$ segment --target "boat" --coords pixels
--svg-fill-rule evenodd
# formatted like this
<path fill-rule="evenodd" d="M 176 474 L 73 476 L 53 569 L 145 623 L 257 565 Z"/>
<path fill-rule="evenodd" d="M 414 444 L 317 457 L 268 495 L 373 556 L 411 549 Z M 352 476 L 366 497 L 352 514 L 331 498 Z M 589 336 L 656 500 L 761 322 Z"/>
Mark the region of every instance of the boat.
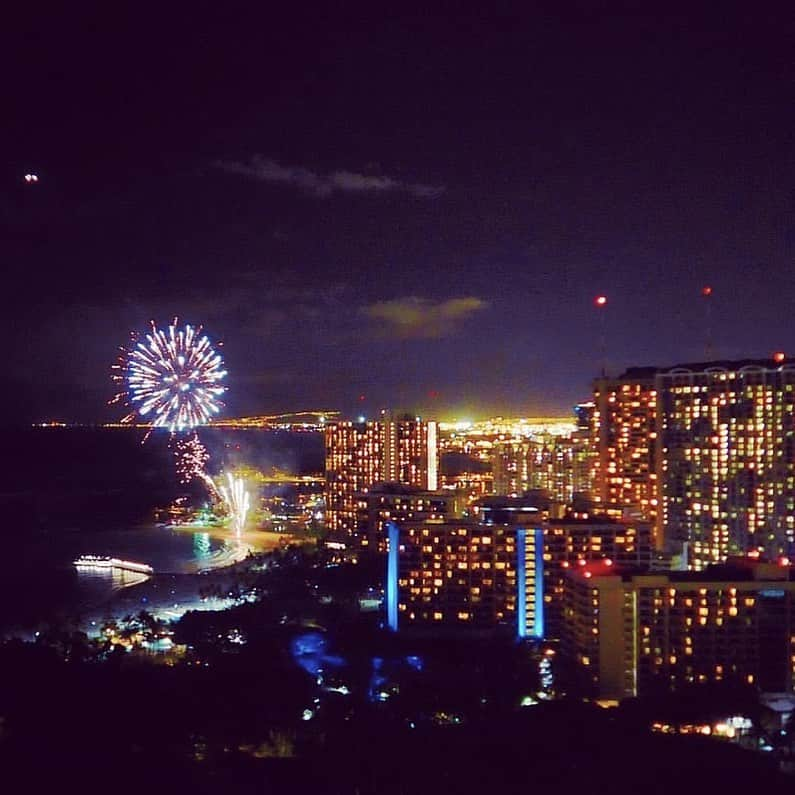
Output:
<path fill-rule="evenodd" d="M 114 569 L 133 572 L 150 575 L 154 573 L 154 569 L 150 565 L 142 563 L 124 560 L 108 556 L 86 555 L 82 555 L 72 563 L 79 570 L 97 569 L 104 570 L 112 570 Z"/>

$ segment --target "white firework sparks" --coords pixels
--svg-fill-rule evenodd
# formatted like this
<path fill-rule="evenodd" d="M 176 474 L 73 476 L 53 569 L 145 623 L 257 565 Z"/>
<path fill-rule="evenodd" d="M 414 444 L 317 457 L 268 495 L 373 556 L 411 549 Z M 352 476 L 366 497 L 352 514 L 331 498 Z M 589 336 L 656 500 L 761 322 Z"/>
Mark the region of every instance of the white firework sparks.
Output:
<path fill-rule="evenodd" d="M 189 325 L 179 328 L 176 317 L 166 331 L 159 329 L 153 321 L 151 333 L 146 334 L 144 342 L 133 334 L 133 345 L 128 349 L 122 348 L 118 363 L 114 367 L 113 379 L 127 387 L 112 402 L 123 401 L 134 409 L 122 421 L 129 423 L 137 417 L 153 426 L 166 428 L 173 432 L 187 430 L 206 424 L 223 406 L 220 397 L 227 389 L 220 383 L 226 375 L 222 358 L 214 349 L 207 336 L 202 334 L 202 328 Z"/>
<path fill-rule="evenodd" d="M 242 478 L 237 478 L 227 471 L 227 480 L 228 486 L 220 486 L 220 492 L 229 510 L 232 521 L 232 525 L 237 535 L 241 534 L 245 526 L 247 515 L 250 509 L 250 498 L 249 494 L 245 489 L 245 484 Z"/>

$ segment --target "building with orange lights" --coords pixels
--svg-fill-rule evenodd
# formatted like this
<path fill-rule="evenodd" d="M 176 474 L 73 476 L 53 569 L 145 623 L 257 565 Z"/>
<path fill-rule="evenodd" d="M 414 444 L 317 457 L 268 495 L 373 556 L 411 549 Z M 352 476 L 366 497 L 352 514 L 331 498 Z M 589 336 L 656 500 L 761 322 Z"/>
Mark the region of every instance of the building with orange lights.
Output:
<path fill-rule="evenodd" d="M 560 639 L 562 633 L 563 607 L 566 574 L 570 570 L 589 563 L 605 560 L 622 567 L 648 568 L 651 564 L 652 550 L 651 525 L 647 522 L 620 521 L 609 517 L 598 517 L 569 515 L 561 519 L 551 519 L 543 523 L 544 539 L 544 601 L 546 638 L 551 639 Z"/>
<path fill-rule="evenodd" d="M 747 559 L 730 559 L 728 563 L 698 572 L 673 572 L 645 573 L 601 561 L 571 568 L 565 579 L 562 651 L 573 662 L 580 687 L 593 697 L 616 700 L 662 689 L 671 690 L 693 683 L 732 681 L 754 685 L 765 691 L 785 692 L 791 689 L 795 664 L 795 585 L 790 567 Z"/>
<path fill-rule="evenodd" d="M 517 496 L 523 494 L 531 488 L 530 473 L 530 450 L 532 443 L 530 439 L 524 438 L 513 438 L 496 442 L 491 452 L 491 461 L 494 480 L 494 493 L 498 495 L 511 496 Z"/>
<path fill-rule="evenodd" d="M 554 505 L 571 507 L 576 498 L 590 499 L 592 494 L 595 451 L 591 436 L 592 415 L 594 408 L 591 404 L 582 404 L 575 407 L 576 424 L 573 431 L 564 434 L 556 433 L 536 433 L 528 437 L 501 439 L 495 441 L 491 454 L 491 459 L 494 476 L 494 493 L 498 495 L 516 496 L 531 492 L 541 493 Z"/>
<path fill-rule="evenodd" d="M 597 455 L 594 464 L 594 498 L 600 511 L 618 516 L 631 514 L 650 522 L 655 522 L 658 508 L 656 459 L 657 417 L 657 391 L 655 387 L 653 370 L 635 368 L 630 370 L 618 378 L 601 378 L 596 380 L 594 387 L 594 409 L 591 415 L 594 445 Z"/>
<path fill-rule="evenodd" d="M 763 550 L 768 556 L 791 555 L 795 544 L 795 365 L 772 366 L 767 362 L 720 363 L 703 369 L 680 367 L 656 375 L 659 393 L 660 523 L 668 537 L 687 541 L 690 565 L 697 569 L 753 549 Z"/>
<path fill-rule="evenodd" d="M 413 486 L 396 483 L 376 483 L 365 493 L 357 495 L 357 535 L 360 551 L 386 552 L 386 538 L 385 527 L 387 522 L 441 522 L 461 515 L 457 500 L 464 498 L 451 491 L 429 491 Z"/>
<path fill-rule="evenodd" d="M 388 625 L 394 630 L 432 634 L 445 633 L 489 633 L 501 631 L 523 637 L 544 637 L 543 588 L 543 534 L 537 510 L 520 500 L 490 499 L 479 505 L 476 517 L 454 521 L 392 522 L 388 524 L 388 555 L 386 595 Z"/>
<path fill-rule="evenodd" d="M 375 483 L 393 482 L 417 487 L 426 491 L 435 491 L 438 486 L 438 443 L 436 423 L 407 416 L 393 420 L 352 422 L 346 421 L 327 423 L 324 430 L 326 471 L 325 499 L 326 503 L 326 526 L 333 534 L 357 540 L 357 513 L 359 496 L 367 494 Z"/>
<path fill-rule="evenodd" d="M 795 367 L 779 359 L 712 362 L 665 368 L 632 368 L 616 379 L 600 378 L 595 383 L 594 437 L 598 454 L 595 476 L 595 492 L 599 509 L 612 514 L 635 514 L 654 523 L 657 547 L 671 541 L 687 542 L 690 568 L 699 569 L 756 548 L 771 556 L 792 555 L 795 550 Z"/>
<path fill-rule="evenodd" d="M 401 628 L 479 630 L 517 627 L 517 635 L 560 639 L 562 630 L 564 583 L 568 569 L 607 559 L 616 565 L 649 566 L 651 552 L 650 525 L 640 522 L 621 522 L 606 517 L 592 518 L 569 516 L 564 519 L 544 521 L 542 512 L 525 498 L 488 497 L 476 502 L 469 520 L 430 515 L 420 522 L 394 516 L 384 520 L 384 526 L 395 535 L 388 545 L 391 554 L 394 550 L 396 622 Z M 524 616 L 524 630 L 518 631 L 519 615 Z"/>

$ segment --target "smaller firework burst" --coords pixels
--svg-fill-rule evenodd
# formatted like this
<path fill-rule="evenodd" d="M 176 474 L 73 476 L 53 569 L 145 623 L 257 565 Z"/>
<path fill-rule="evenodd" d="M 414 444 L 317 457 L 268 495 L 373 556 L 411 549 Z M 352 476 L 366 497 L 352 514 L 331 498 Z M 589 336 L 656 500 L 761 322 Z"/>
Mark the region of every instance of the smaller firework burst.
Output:
<path fill-rule="evenodd" d="M 227 472 L 227 486 L 220 486 L 220 492 L 229 510 L 233 528 L 236 534 L 240 535 L 244 529 L 247 516 L 250 509 L 250 497 L 245 488 L 245 483 L 242 478 L 236 478 L 232 474 Z"/>
<path fill-rule="evenodd" d="M 186 438 L 178 438 L 173 447 L 176 464 L 176 468 L 180 483 L 186 484 L 201 476 L 209 459 L 209 454 L 196 435 Z"/>
<path fill-rule="evenodd" d="M 216 498 L 220 497 L 216 484 L 212 478 L 206 470 L 206 465 L 210 457 L 209 453 L 196 434 L 186 438 L 176 438 L 173 449 L 176 464 L 176 468 L 180 483 L 186 484 L 196 479 L 203 481 L 211 495 Z"/>

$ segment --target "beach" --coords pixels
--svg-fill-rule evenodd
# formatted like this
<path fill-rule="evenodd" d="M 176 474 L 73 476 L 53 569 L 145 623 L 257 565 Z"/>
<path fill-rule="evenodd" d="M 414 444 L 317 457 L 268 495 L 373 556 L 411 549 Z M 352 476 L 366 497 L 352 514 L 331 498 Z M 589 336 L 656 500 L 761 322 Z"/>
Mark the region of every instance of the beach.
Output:
<path fill-rule="evenodd" d="M 224 527 L 185 525 L 169 527 L 172 532 L 194 536 L 198 533 L 206 535 L 210 542 L 215 542 L 220 546 L 203 559 L 186 561 L 182 567 L 181 573 L 193 573 L 226 567 L 242 561 L 250 554 L 266 552 L 279 546 L 280 541 L 291 538 L 285 534 L 262 530 L 247 530 L 240 534 L 236 534 Z M 165 573 L 155 568 L 156 573 Z"/>
<path fill-rule="evenodd" d="M 51 622 L 71 625 L 94 635 L 103 623 L 145 610 L 164 620 L 176 620 L 189 610 L 221 610 L 236 603 L 236 596 L 229 596 L 249 554 L 265 553 L 292 539 L 290 535 L 250 529 L 238 536 L 224 527 L 158 527 L 152 523 L 105 530 L 63 533 L 54 538 L 30 540 L 25 549 L 27 562 L 24 572 L 17 571 L 15 592 L 32 589 L 38 600 L 37 609 L 21 620 L 6 623 L 0 630 L 3 635 L 30 638 Z M 103 555 L 151 565 L 155 572 L 152 576 L 116 569 L 77 571 L 71 562 L 83 554 Z"/>
<path fill-rule="evenodd" d="M 179 571 L 166 571 L 156 568 L 154 574 L 113 589 L 106 598 L 92 605 L 85 605 L 80 615 L 74 617 L 81 629 L 91 635 L 98 634 L 102 624 L 123 619 L 127 615 L 136 614 L 144 610 L 165 621 L 176 621 L 189 610 L 223 610 L 239 602 L 239 596 L 236 591 L 236 578 L 242 569 L 240 565 L 252 554 L 260 554 L 277 548 L 281 542 L 290 540 L 290 536 L 268 531 L 250 530 L 236 536 L 223 527 L 205 528 L 185 525 L 181 527 L 163 528 L 164 532 L 181 534 L 195 538 L 197 534 L 206 535 L 214 548 L 205 556 L 184 561 Z"/>

